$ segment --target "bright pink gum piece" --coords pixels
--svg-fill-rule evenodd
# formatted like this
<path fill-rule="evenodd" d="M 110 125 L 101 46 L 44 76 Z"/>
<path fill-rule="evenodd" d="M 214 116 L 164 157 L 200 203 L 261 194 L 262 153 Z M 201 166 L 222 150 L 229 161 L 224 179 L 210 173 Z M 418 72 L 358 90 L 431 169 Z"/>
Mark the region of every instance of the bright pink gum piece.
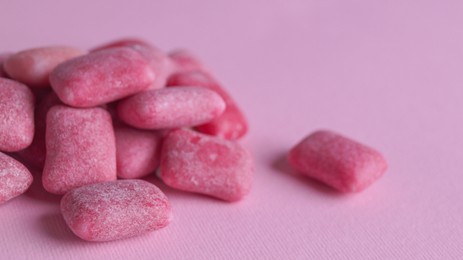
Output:
<path fill-rule="evenodd" d="M 69 60 L 57 66 L 52 72 L 50 76 L 50 82 L 54 90 L 63 103 L 76 107 L 89 107 L 96 106 L 125 97 L 146 89 L 151 85 L 155 78 L 155 76 L 146 60 L 137 52 L 130 48 L 120 47 L 103 50 Z"/>
<path fill-rule="evenodd" d="M 0 53 L 0 77 L 7 77 L 7 76 L 3 68 L 3 65 L 6 59 L 10 57 L 13 54 L 11 53 Z"/>
<path fill-rule="evenodd" d="M 49 76 L 52 70 L 59 64 L 65 61 L 85 54 L 86 51 L 72 47 L 64 46 L 53 46 L 51 47 L 46 47 L 30 49 L 19 52 L 11 56 L 5 61 L 4 66 L 5 71 L 10 77 L 31 87 L 35 87 L 42 88 L 49 87 Z"/>
<path fill-rule="evenodd" d="M 116 153 L 114 133 L 110 116 L 108 112 L 101 108 L 91 108 L 83 109 L 73 108 L 59 105 L 53 107 L 48 111 L 46 125 L 46 158 L 42 178 L 44 188 L 51 193 L 59 194 L 63 194 L 74 188 L 89 184 L 106 181 L 116 180 Z"/>
<path fill-rule="evenodd" d="M 199 59 L 193 55 L 190 51 L 182 49 L 172 50 L 168 55 L 169 57 L 173 62 L 175 66 L 175 73 L 181 73 L 195 71 L 207 71 L 207 70 Z"/>
<path fill-rule="evenodd" d="M 169 186 L 181 190 L 204 194 L 219 198 L 226 201 L 237 201 L 244 197 L 250 191 L 252 183 L 254 168 L 250 153 L 236 142 L 199 133 L 185 129 L 177 129 L 168 133 L 164 140 L 161 155 L 160 175 L 162 180 Z"/>
<path fill-rule="evenodd" d="M 34 96 L 28 87 L 18 82 L 4 78 L 0 78 L 0 151 L 11 152 L 18 151 L 25 148 L 31 144 L 34 134 Z"/>
<path fill-rule="evenodd" d="M 146 60 L 149 64 L 153 72 L 156 76 L 154 82 L 150 85 L 149 89 L 157 89 L 165 87 L 167 80 L 168 76 L 171 75 L 176 68 L 175 65 L 169 57 L 156 47 L 145 41 L 139 39 L 133 38 L 127 38 L 111 42 L 93 49 L 92 51 L 96 51 L 118 47 L 127 47 L 132 49 L 140 53 Z"/>
<path fill-rule="evenodd" d="M 342 192 L 358 192 L 363 190 L 383 175 L 387 168 L 387 163 L 383 156 L 377 151 L 362 144 L 340 135 L 329 131 L 317 131 L 307 137 L 289 151 L 288 158 L 289 164 L 295 169 L 305 175 L 318 180 Z"/>
<path fill-rule="evenodd" d="M 154 172 L 159 165 L 162 139 L 161 132 L 136 129 L 122 124 L 117 124 L 114 126 L 116 145 L 117 177 L 127 179 L 140 178 Z"/>
<path fill-rule="evenodd" d="M 222 115 L 207 123 L 196 127 L 197 130 L 203 133 L 221 137 L 227 139 L 238 139 L 245 135 L 248 130 L 248 125 L 247 121 L 235 102 L 227 92 L 207 73 L 199 71 L 190 71 L 192 72 L 179 73 L 172 75 L 167 82 L 167 86 L 197 86 L 210 89 L 218 93 L 222 97 L 226 104 L 226 109 Z"/>
<path fill-rule="evenodd" d="M 210 121 L 222 114 L 225 108 L 225 104 L 222 98 L 215 92 L 205 88 L 195 87 L 173 87 L 164 89 L 152 90 L 139 93 L 119 102 L 117 109 L 119 118 L 126 123 L 135 127 L 145 129 L 164 129 L 191 126 L 202 124 Z"/>
<path fill-rule="evenodd" d="M 36 106 L 34 118 L 35 118 L 35 131 L 33 140 L 30 146 L 18 152 L 18 155 L 23 159 L 30 165 L 38 169 L 43 169 L 44 164 L 46 155 L 45 133 L 46 131 L 46 116 L 49 109 L 54 106 L 62 103 L 59 99 L 54 92 L 50 92 L 42 98 Z"/>
<path fill-rule="evenodd" d="M 108 241 L 127 238 L 144 234 L 167 226 L 170 222 L 172 217 L 171 208 L 167 198 L 156 186 L 148 182 L 141 180 L 120 180 L 89 185 L 74 189 L 67 193 L 61 200 L 61 211 L 65 221 L 75 235 L 83 239 L 89 241 Z"/>
<path fill-rule="evenodd" d="M 9 156 L 5 154 L 0 152 L 0 204 L 5 202 L 24 193 L 29 187 L 32 184 L 33 178 L 31 174 L 27 168 L 19 162 Z"/>

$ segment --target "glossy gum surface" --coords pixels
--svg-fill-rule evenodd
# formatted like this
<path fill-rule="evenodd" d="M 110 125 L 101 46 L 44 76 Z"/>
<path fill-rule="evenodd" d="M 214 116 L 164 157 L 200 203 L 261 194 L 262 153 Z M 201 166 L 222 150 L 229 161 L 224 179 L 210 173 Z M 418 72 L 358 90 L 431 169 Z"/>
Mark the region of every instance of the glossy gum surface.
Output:
<path fill-rule="evenodd" d="M 210 89 L 218 93 L 224 100 L 226 104 L 226 108 L 223 114 L 210 122 L 196 127 L 197 130 L 203 133 L 221 137 L 227 139 L 239 139 L 247 133 L 248 129 L 248 124 L 246 119 L 235 102 L 231 97 L 208 73 L 200 71 L 189 71 L 191 72 L 178 73 L 171 76 L 168 81 L 167 86 L 197 86 Z"/>
<path fill-rule="evenodd" d="M 86 51 L 77 48 L 66 46 L 51 46 L 49 47 L 44 47 L 25 50 L 12 55 L 5 61 L 4 66 L 5 71 L 10 77 L 31 87 L 38 87 L 40 88 L 49 87 L 49 76 L 52 70 L 59 64 L 65 61 L 78 56 L 84 55 Z"/>
<path fill-rule="evenodd" d="M 0 78 L 0 151 L 4 151 L 9 152 L 18 151 L 25 148 L 30 145 L 33 139 L 34 131 L 34 96 L 27 86 L 15 81 L 4 78 Z"/>
<path fill-rule="evenodd" d="M 74 189 L 65 195 L 61 201 L 61 212 L 67 224 L 76 235 L 85 240 L 92 241 L 107 241 L 126 238 L 144 234 L 148 232 L 162 228 L 168 225 L 172 217 L 171 208 L 166 196 L 154 185 L 148 182 L 141 180 L 119 180 L 117 181 L 105 182 L 86 186 Z"/>
<path fill-rule="evenodd" d="M 155 79 L 155 75 L 152 71 L 147 61 L 137 52 L 129 48 L 122 47 L 118 48 L 112 48 L 95 52 L 70 60 L 59 65 L 50 75 L 50 80 L 52 87 L 60 99 L 66 104 L 77 107 L 89 107 L 96 106 L 125 97 L 146 89 L 152 84 Z"/>
<path fill-rule="evenodd" d="M 291 166 L 303 174 L 316 179 L 342 192 L 359 192 L 366 188 L 383 175 L 387 168 L 387 162 L 380 153 L 373 149 L 355 141 L 335 133 L 328 131 L 317 131 L 305 138 L 289 152 L 288 159 Z"/>
<path fill-rule="evenodd" d="M 144 129 L 165 129 L 199 125 L 208 122 L 221 115 L 225 108 L 225 104 L 222 98 L 215 92 L 205 88 L 197 87 L 173 87 L 162 89 L 142 92 L 119 102 L 117 109 L 118 115 L 122 121 L 132 126 Z"/>
<path fill-rule="evenodd" d="M 249 193 L 252 183 L 254 171 L 254 167 L 250 153 L 236 142 L 198 133 L 191 130 L 183 129 L 172 130 L 165 138 L 162 149 L 160 172 L 162 180 L 168 185 L 174 188 L 187 191 L 204 194 L 228 201 L 237 201 Z"/>
<path fill-rule="evenodd" d="M 42 179 L 44 188 L 51 193 L 59 194 L 63 194 L 74 188 L 88 184 L 99 182 L 114 180 L 116 179 L 116 162 L 115 139 L 110 114 L 101 108 L 91 108 L 83 109 L 73 108 L 59 105 L 51 108 L 47 114 L 46 143 L 46 156 Z"/>

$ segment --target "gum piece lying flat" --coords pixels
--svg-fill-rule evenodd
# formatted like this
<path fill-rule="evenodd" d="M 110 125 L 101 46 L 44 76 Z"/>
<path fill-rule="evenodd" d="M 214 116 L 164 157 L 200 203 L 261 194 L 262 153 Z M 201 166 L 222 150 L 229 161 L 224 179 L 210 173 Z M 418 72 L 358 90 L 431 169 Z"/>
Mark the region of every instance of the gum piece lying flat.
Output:
<path fill-rule="evenodd" d="M 18 152 L 18 155 L 30 165 L 38 169 L 43 169 L 44 164 L 46 155 L 45 133 L 46 131 L 46 116 L 49 109 L 54 106 L 62 103 L 54 92 L 50 92 L 41 98 L 36 107 L 34 116 L 35 120 L 35 131 L 33 140 L 30 146 Z"/>
<path fill-rule="evenodd" d="M 153 83 L 155 76 L 145 58 L 141 56 L 138 52 L 126 47 L 120 47 L 103 50 L 69 60 L 57 66 L 52 72 L 50 76 L 50 82 L 52 87 L 60 99 L 66 104 L 76 107 L 89 107 L 101 105 L 133 94 L 146 89 Z"/>
<path fill-rule="evenodd" d="M 51 47 L 46 47 L 30 49 L 19 52 L 9 57 L 4 64 L 4 68 L 6 72 L 10 77 L 31 87 L 37 87 L 42 88 L 49 87 L 49 76 L 52 70 L 59 64 L 65 61 L 78 56 L 84 55 L 86 51 L 77 48 L 66 46 L 49 46 Z"/>
<path fill-rule="evenodd" d="M 19 162 L 9 156 L 5 154 L 0 152 L 0 204 L 5 202 L 24 193 L 29 187 L 32 184 L 33 178 L 31 174 L 27 168 Z"/>
<path fill-rule="evenodd" d="M 92 50 L 92 51 L 96 51 L 118 47 L 127 47 L 132 49 L 136 51 L 145 58 L 156 77 L 152 84 L 150 85 L 149 89 L 157 89 L 165 87 L 168 76 L 175 70 L 175 66 L 171 59 L 158 48 L 147 42 L 140 39 L 132 38 L 126 38 L 107 43 Z"/>
<path fill-rule="evenodd" d="M 59 194 L 63 194 L 74 188 L 89 184 L 106 181 L 116 180 L 116 162 L 115 139 L 110 114 L 102 108 L 91 108 L 83 109 L 73 108 L 60 105 L 53 107 L 48 111 L 46 125 L 46 156 L 42 179 L 44 188 L 51 193 Z"/>
<path fill-rule="evenodd" d="M 225 104 L 222 98 L 215 92 L 205 88 L 195 87 L 173 87 L 155 90 L 151 90 L 139 93 L 119 102 L 117 109 L 120 119 L 131 126 L 144 129 L 165 129 L 199 125 L 210 121 L 222 114 L 225 108 Z"/>
<path fill-rule="evenodd" d="M 172 75 L 167 82 L 167 86 L 197 86 L 210 89 L 218 93 L 224 100 L 226 104 L 226 108 L 223 114 L 210 122 L 204 124 L 195 128 L 200 132 L 228 139 L 238 139 L 245 135 L 248 130 L 248 123 L 243 114 L 229 94 L 206 72 L 198 71 L 190 71 L 192 72 L 179 73 Z"/>
<path fill-rule="evenodd" d="M 159 165 L 161 149 L 162 137 L 161 133 L 157 131 L 152 131 L 136 129 L 122 124 L 116 124 L 114 127 L 116 141 L 117 177 L 127 179 L 140 178 L 154 172 Z"/>
<path fill-rule="evenodd" d="M 154 185 L 142 180 L 119 180 L 89 185 L 74 189 L 66 194 L 61 201 L 61 211 L 65 221 L 72 231 L 79 237 L 88 241 L 108 241 L 127 238 L 144 234 L 167 226 L 170 222 L 172 217 L 171 208 L 166 196 Z"/>
<path fill-rule="evenodd" d="M 10 57 L 12 54 L 13 53 L 8 53 L 4 52 L 6 53 L 0 53 L 0 77 L 7 77 L 7 75 L 3 68 L 3 65 L 6 59 Z"/>
<path fill-rule="evenodd" d="M 383 175 L 387 168 L 387 163 L 383 156 L 377 151 L 367 146 L 333 132 L 327 131 L 317 131 L 308 136 L 289 151 L 288 158 L 289 164 L 296 170 L 307 176 L 318 180 L 342 192 L 357 192 L 362 191 Z"/>
<path fill-rule="evenodd" d="M 228 201 L 236 201 L 241 199 L 250 191 L 252 183 L 254 168 L 250 153 L 236 142 L 195 132 L 191 130 L 183 129 L 177 129 L 168 133 L 164 140 L 161 155 L 161 162 L 160 171 L 161 179 L 169 186 L 181 190 L 204 194 L 219 198 Z"/>
<path fill-rule="evenodd" d="M 26 86 L 21 83 L 5 78 L 0 78 L 0 151 L 11 152 L 18 151 L 25 148 L 30 145 L 33 139 L 34 131 L 34 96 L 27 86 Z"/>

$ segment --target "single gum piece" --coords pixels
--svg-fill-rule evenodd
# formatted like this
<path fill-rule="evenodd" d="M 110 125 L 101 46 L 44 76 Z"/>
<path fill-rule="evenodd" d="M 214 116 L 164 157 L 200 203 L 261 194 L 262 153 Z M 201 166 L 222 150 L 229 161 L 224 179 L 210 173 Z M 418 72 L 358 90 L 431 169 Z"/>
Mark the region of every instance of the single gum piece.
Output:
<path fill-rule="evenodd" d="M 34 134 L 34 107 L 35 99 L 33 94 L 29 88 L 21 83 L 5 78 L 0 78 L 0 151 L 9 152 L 19 151 L 29 146 L 32 142 Z"/>
<path fill-rule="evenodd" d="M 147 129 L 165 129 L 182 127 L 199 125 L 208 122 L 221 115 L 225 108 L 225 104 L 222 98 L 215 92 L 205 88 L 197 87 L 173 87 L 164 89 L 152 90 L 139 93 L 119 102 L 117 110 L 121 120 L 130 125 L 138 128 Z"/>
<path fill-rule="evenodd" d="M 33 178 L 31 174 L 27 168 L 19 162 L 9 156 L 5 154 L 0 152 L 0 204 L 5 202 L 24 193 L 29 187 L 32 184 Z"/>
<path fill-rule="evenodd" d="M 172 51 L 168 54 L 168 55 L 171 60 L 172 60 L 175 66 L 175 73 L 181 73 L 195 71 L 207 71 L 207 70 L 199 59 L 195 56 L 190 51 L 182 49 L 177 49 Z"/>
<path fill-rule="evenodd" d="M 115 139 L 110 114 L 102 108 L 89 108 L 85 109 L 73 108 L 59 105 L 53 107 L 48 111 L 46 125 L 46 156 L 42 179 L 43 185 L 46 190 L 52 193 L 59 194 L 63 194 L 74 188 L 93 183 L 108 181 L 116 179 L 116 156 Z"/>
<path fill-rule="evenodd" d="M 67 193 L 61 200 L 61 211 L 65 221 L 72 231 L 79 237 L 88 241 L 108 241 L 127 238 L 144 234 L 167 226 L 170 222 L 172 217 L 171 208 L 167 198 L 156 186 L 148 182 L 141 180 L 120 180 L 89 185 L 74 189 Z"/>
<path fill-rule="evenodd" d="M 342 192 L 357 192 L 362 191 L 383 175 L 387 168 L 387 163 L 383 156 L 377 151 L 369 147 L 350 139 L 335 133 L 328 131 L 318 131 L 311 134 L 290 150 L 288 157 L 289 164 L 296 170 L 307 176 L 318 180 Z"/>
<path fill-rule="evenodd" d="M 146 89 L 152 84 L 155 79 L 155 75 L 151 69 L 146 59 L 133 49 L 125 47 L 112 48 L 95 52 L 69 60 L 57 66 L 52 72 L 50 76 L 50 82 L 53 89 L 61 100 L 66 104 L 76 107 L 89 107 L 101 105 L 136 93 Z"/>
<path fill-rule="evenodd" d="M 72 58 L 86 54 L 86 51 L 77 48 L 65 46 L 49 46 L 51 47 L 46 47 L 30 49 L 19 52 L 11 56 L 5 61 L 4 66 L 5 71 L 10 77 L 31 87 L 35 87 L 42 88 L 49 87 L 49 76 L 52 70 L 59 64 Z"/>
<path fill-rule="evenodd" d="M 4 70 L 3 65 L 6 59 L 8 59 L 12 54 L 13 53 L 6 52 L 4 53 L 0 53 L 0 78 L 3 77 L 7 77 L 6 72 Z"/>
<path fill-rule="evenodd" d="M 250 192 L 254 171 L 254 167 L 250 153 L 236 142 L 195 132 L 191 130 L 183 129 L 177 129 L 168 133 L 164 140 L 161 155 L 161 161 L 160 172 L 162 180 L 169 186 L 181 190 L 209 195 L 227 201 L 238 201 Z"/>

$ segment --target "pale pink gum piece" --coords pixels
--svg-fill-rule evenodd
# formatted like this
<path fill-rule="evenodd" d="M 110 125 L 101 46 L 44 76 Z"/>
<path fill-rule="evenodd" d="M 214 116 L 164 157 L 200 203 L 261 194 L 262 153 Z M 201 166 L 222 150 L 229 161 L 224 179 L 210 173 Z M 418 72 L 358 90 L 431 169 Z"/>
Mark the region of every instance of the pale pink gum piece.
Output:
<path fill-rule="evenodd" d="M 154 172 L 159 165 L 161 149 L 162 139 L 161 133 L 157 131 L 142 130 L 127 126 L 123 124 L 115 124 L 114 127 L 116 143 L 117 174 L 119 178 L 130 179 L 143 177 Z"/>
<path fill-rule="evenodd" d="M 171 222 L 172 216 L 171 207 L 167 198 L 156 186 L 148 182 L 141 180 L 118 180 L 116 181 L 106 182 L 89 185 L 74 189 L 67 193 L 61 200 L 61 211 L 65 221 L 76 236 L 88 241 L 108 241 L 127 238 L 141 235 L 165 227 Z"/>
<path fill-rule="evenodd" d="M 51 193 L 59 194 L 63 194 L 74 188 L 89 184 L 106 181 L 116 180 L 116 161 L 115 138 L 111 118 L 108 112 L 101 108 L 89 108 L 85 109 L 73 108 L 59 105 L 53 107 L 48 111 L 46 125 L 46 157 L 43 171 L 42 180 L 44 188 Z"/>
<path fill-rule="evenodd" d="M 204 66 L 202 63 L 194 54 L 187 50 L 181 49 L 177 49 L 172 51 L 168 54 L 168 55 L 171 60 L 172 60 L 175 66 L 175 73 L 181 73 L 195 71 L 208 71 Z"/>
<path fill-rule="evenodd" d="M 22 164 L 9 156 L 5 154 L 0 152 L 0 204 L 5 202 L 24 193 L 29 187 L 32 184 L 33 178 L 31 174 L 27 168 Z"/>
<path fill-rule="evenodd" d="M 117 109 L 119 118 L 126 123 L 137 128 L 148 129 L 165 129 L 182 127 L 199 125 L 210 121 L 222 114 L 225 108 L 225 104 L 222 98 L 215 92 L 205 88 L 197 87 L 172 87 L 162 89 L 150 90 L 136 94 L 126 99 L 119 102 Z"/>
<path fill-rule="evenodd" d="M 62 103 L 59 99 L 54 92 L 50 92 L 41 99 L 36 106 L 34 118 L 35 118 L 35 131 L 33 140 L 30 146 L 18 152 L 18 155 L 30 165 L 38 169 L 43 169 L 44 164 L 46 155 L 45 135 L 46 129 L 46 116 L 49 109 L 54 106 Z"/>
<path fill-rule="evenodd" d="M 31 144 L 34 134 L 34 96 L 28 87 L 18 82 L 4 78 L 0 78 L 0 151 L 11 152 L 18 151 L 25 148 Z"/>
<path fill-rule="evenodd" d="M 167 86 L 197 86 L 210 89 L 218 93 L 222 97 L 226 104 L 226 108 L 222 115 L 207 123 L 196 127 L 197 131 L 211 135 L 218 136 L 227 139 L 239 139 L 247 133 L 248 129 L 248 124 L 244 115 L 238 107 L 234 100 L 230 96 L 210 74 L 202 71 L 190 71 L 192 72 L 178 73 L 171 76 L 168 81 Z"/>
<path fill-rule="evenodd" d="M 132 49 L 140 53 L 146 60 L 150 65 L 151 68 L 156 77 L 152 84 L 150 85 L 149 89 L 157 89 L 165 87 L 168 77 L 175 71 L 176 67 L 173 61 L 163 52 L 158 48 L 147 42 L 140 39 L 132 38 L 126 38 L 111 42 L 93 49 L 92 52 L 107 49 L 118 47 L 127 47 Z"/>
<path fill-rule="evenodd" d="M 308 136 L 289 151 L 288 158 L 289 164 L 296 170 L 307 176 L 318 180 L 342 192 L 357 192 L 362 191 L 383 175 L 387 168 L 387 163 L 384 157 L 377 151 L 367 146 L 333 132 L 323 130 L 315 132 Z"/>
<path fill-rule="evenodd" d="M 10 77 L 31 87 L 44 88 L 49 87 L 49 76 L 51 72 L 58 64 L 78 56 L 84 55 L 86 51 L 77 48 L 65 46 L 49 46 L 51 47 L 46 47 L 30 49 L 19 52 L 9 57 L 4 64 L 4 70 Z"/>
<path fill-rule="evenodd" d="M 131 48 L 121 47 L 102 50 L 69 60 L 57 66 L 52 72 L 50 76 L 50 82 L 54 90 L 63 103 L 76 107 L 89 107 L 96 106 L 125 97 L 146 89 L 153 83 L 155 76 L 145 58 Z"/>
<path fill-rule="evenodd" d="M 7 75 L 3 68 L 3 65 L 6 59 L 10 57 L 13 54 L 11 53 L 0 53 L 0 78 L 3 77 L 7 77 Z"/>
<path fill-rule="evenodd" d="M 209 195 L 227 201 L 237 201 L 243 198 L 250 191 L 252 183 L 254 171 L 254 167 L 250 153 L 236 142 L 195 132 L 191 130 L 183 129 L 172 130 L 165 138 L 162 149 L 161 156 L 160 174 L 163 181 L 169 186 L 181 190 Z"/>

